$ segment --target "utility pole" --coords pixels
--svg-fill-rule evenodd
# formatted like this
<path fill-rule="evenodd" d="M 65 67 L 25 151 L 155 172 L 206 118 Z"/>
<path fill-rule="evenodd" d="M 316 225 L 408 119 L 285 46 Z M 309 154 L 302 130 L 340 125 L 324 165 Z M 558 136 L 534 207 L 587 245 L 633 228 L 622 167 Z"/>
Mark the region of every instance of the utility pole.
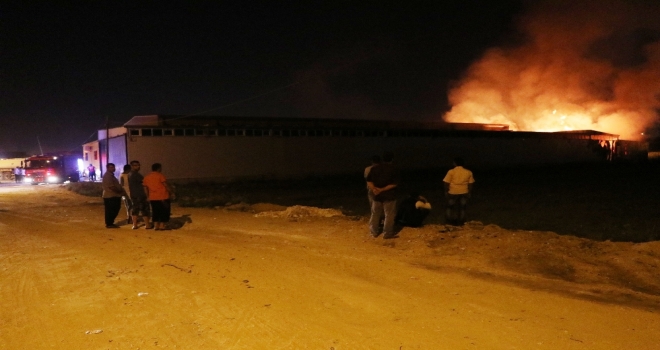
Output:
<path fill-rule="evenodd" d="M 37 139 L 40 150 L 40 155 L 43 155 L 44 154 L 43 151 L 40 141 L 39 136 L 37 136 Z"/>
<path fill-rule="evenodd" d="M 109 118 L 110 117 L 106 116 L 105 129 L 105 139 L 106 143 L 105 152 L 105 159 L 106 163 L 109 163 Z M 104 173 L 103 168 L 104 164 L 101 160 L 100 168 L 101 166 L 101 174 L 103 174 Z"/>

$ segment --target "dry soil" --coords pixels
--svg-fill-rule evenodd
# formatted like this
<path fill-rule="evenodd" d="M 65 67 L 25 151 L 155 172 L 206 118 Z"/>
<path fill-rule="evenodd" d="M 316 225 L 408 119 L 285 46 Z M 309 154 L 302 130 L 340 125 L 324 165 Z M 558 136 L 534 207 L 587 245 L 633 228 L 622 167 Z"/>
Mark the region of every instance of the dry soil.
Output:
<path fill-rule="evenodd" d="M 215 209 L 173 207 L 172 231 L 134 230 L 126 223 L 119 229 L 104 228 L 102 199 L 81 196 L 55 186 L 0 186 L 0 349 L 557 349 L 660 349 L 660 243 L 623 243 L 601 242 L 544 232 L 506 230 L 474 221 L 461 228 L 438 225 L 403 229 L 396 240 L 373 239 L 368 232 L 366 218 L 342 216 L 340 212 L 311 207 L 281 207 L 266 203 Z"/>

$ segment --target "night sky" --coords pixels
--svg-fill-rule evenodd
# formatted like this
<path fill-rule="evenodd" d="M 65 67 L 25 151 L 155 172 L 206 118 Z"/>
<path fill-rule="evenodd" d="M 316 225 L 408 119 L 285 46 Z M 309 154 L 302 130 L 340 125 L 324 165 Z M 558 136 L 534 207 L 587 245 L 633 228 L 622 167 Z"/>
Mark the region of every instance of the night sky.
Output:
<path fill-rule="evenodd" d="M 201 2 L 182 1 L 126 2 L 107 1 L 70 5 L 17 3 L 0 5 L 0 152 L 24 151 L 30 154 L 40 153 L 38 139 L 44 152 L 79 151 L 83 143 L 94 140 L 96 130 L 104 127 L 107 119 L 110 127 L 120 126 L 133 116 L 152 114 L 211 115 L 414 120 L 439 120 L 447 108 L 447 90 L 487 48 L 515 41 L 515 20 L 524 9 L 520 1 L 467 1 L 437 2 L 339 1 L 296 3 L 225 1 Z"/>

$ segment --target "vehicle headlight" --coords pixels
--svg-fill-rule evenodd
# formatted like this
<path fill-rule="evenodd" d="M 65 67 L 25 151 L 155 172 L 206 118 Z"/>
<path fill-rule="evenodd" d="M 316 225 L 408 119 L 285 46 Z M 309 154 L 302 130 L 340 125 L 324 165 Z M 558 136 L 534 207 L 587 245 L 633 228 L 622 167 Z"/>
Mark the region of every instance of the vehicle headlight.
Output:
<path fill-rule="evenodd" d="M 23 182 L 30 183 L 34 180 L 30 177 L 25 177 L 23 180 Z"/>
<path fill-rule="evenodd" d="M 59 182 L 59 178 L 56 176 L 48 176 L 47 181 L 51 183 Z"/>

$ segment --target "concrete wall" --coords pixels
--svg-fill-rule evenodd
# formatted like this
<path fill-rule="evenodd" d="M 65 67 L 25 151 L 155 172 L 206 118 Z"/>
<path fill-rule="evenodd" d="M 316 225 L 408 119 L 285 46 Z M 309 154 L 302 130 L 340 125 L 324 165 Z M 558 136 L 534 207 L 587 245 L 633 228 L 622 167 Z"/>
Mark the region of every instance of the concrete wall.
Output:
<path fill-rule="evenodd" d="M 127 133 L 127 129 L 124 127 L 114 127 L 116 128 L 111 128 L 107 130 L 103 129 L 97 131 L 97 138 L 98 140 L 102 140 L 106 138 L 106 133 L 109 134 L 109 137 L 112 138 L 116 137 L 121 136 Z"/>
<path fill-rule="evenodd" d="M 116 175 L 121 173 L 125 164 L 128 164 L 126 148 L 126 139 L 125 135 L 120 135 L 122 136 L 114 137 L 109 139 L 109 148 L 108 159 L 106 159 L 106 140 L 99 141 L 99 146 L 101 154 L 102 165 L 103 173 L 107 170 L 105 165 L 109 162 L 115 164 L 116 168 Z"/>
<path fill-rule="evenodd" d="M 127 136 L 126 148 L 129 161 L 137 158 L 142 164 L 143 172 L 148 172 L 152 163 L 157 162 L 163 164 L 163 173 L 171 180 L 220 180 L 229 181 L 242 178 L 293 178 L 311 175 L 323 175 L 359 173 L 369 164 L 372 155 L 390 151 L 394 152 L 396 163 L 404 169 L 417 169 L 449 167 L 454 156 L 463 156 L 470 167 L 479 168 L 521 164 L 543 164 L 602 161 L 602 157 L 594 151 L 594 141 L 573 139 L 545 138 L 451 137 L 434 138 L 426 137 L 221 137 L 202 136 L 180 137 L 157 137 Z"/>

